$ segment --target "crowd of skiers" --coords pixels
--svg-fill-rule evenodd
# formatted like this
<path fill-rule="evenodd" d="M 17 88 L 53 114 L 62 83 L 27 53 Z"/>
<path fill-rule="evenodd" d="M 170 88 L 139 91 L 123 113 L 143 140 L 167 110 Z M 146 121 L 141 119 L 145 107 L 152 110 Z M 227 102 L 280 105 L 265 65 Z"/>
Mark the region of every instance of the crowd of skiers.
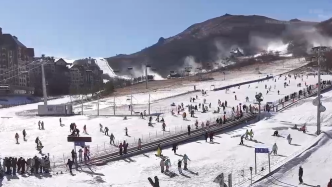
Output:
<path fill-rule="evenodd" d="M 0 161 L 0 175 L 1 179 L 4 175 L 11 175 L 15 176 L 17 174 L 22 174 L 22 175 L 26 173 L 34 174 L 43 173 L 49 173 L 50 169 L 50 161 L 48 157 L 46 156 L 40 158 L 36 156 L 32 158 L 25 159 L 21 157 L 20 158 L 12 157 L 5 157 L 1 163 Z"/>

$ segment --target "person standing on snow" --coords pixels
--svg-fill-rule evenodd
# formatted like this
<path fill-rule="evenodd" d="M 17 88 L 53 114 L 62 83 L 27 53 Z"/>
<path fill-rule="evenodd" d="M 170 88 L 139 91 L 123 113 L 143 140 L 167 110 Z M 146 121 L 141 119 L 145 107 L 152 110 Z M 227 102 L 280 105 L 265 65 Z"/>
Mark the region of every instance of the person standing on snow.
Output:
<path fill-rule="evenodd" d="M 327 187 L 332 187 L 332 179 L 330 179 L 330 180 Z"/>
<path fill-rule="evenodd" d="M 20 144 L 19 143 L 18 141 L 19 137 L 18 133 L 15 134 L 16 144 Z"/>
<path fill-rule="evenodd" d="M 252 128 L 249 133 L 250 139 L 251 141 L 254 135 Z"/>
<path fill-rule="evenodd" d="M 141 150 L 142 146 L 142 142 L 140 138 L 138 140 L 138 150 Z"/>
<path fill-rule="evenodd" d="M 22 131 L 24 141 L 26 141 L 26 132 L 24 128 L 23 133 Z"/>
<path fill-rule="evenodd" d="M 84 125 L 83 129 L 83 133 L 88 134 L 86 129 L 86 125 Z"/>
<path fill-rule="evenodd" d="M 242 135 L 241 138 L 239 146 L 240 145 L 244 145 L 243 142 L 244 136 L 246 135 Z"/>
<path fill-rule="evenodd" d="M 157 148 L 157 155 L 155 156 L 161 156 L 162 154 L 162 150 L 160 144 L 159 144 Z"/>
<path fill-rule="evenodd" d="M 68 161 L 66 165 L 69 167 L 70 173 L 70 174 L 74 174 L 72 172 L 72 167 L 74 163 L 74 162 L 69 159 L 68 160 Z"/>
<path fill-rule="evenodd" d="M 160 163 L 161 173 L 164 173 L 164 168 L 165 166 L 164 159 L 161 159 Z"/>
<path fill-rule="evenodd" d="M 120 157 L 122 155 L 122 151 L 123 147 L 122 143 L 120 143 L 119 147 L 119 151 Z"/>
<path fill-rule="evenodd" d="M 114 142 L 115 137 L 114 137 L 113 133 L 111 133 L 110 138 L 110 144 L 114 144 L 112 145 L 116 144 Z"/>
<path fill-rule="evenodd" d="M 198 129 L 198 120 L 196 120 L 195 125 L 196 129 Z"/>
<path fill-rule="evenodd" d="M 175 155 L 178 148 L 176 143 L 175 142 L 172 146 L 172 150 L 174 153 Z"/>
<path fill-rule="evenodd" d="M 162 125 L 162 130 L 165 131 L 166 125 L 164 122 Z"/>
<path fill-rule="evenodd" d="M 191 161 L 187 155 L 185 154 L 184 153 L 183 159 L 182 159 L 184 163 L 184 170 L 188 170 L 187 166 L 188 160 Z"/>
<path fill-rule="evenodd" d="M 288 143 L 291 144 L 292 139 L 290 133 L 287 137 Z"/>
<path fill-rule="evenodd" d="M 60 123 L 60 127 L 62 125 L 62 121 L 60 117 L 59 121 Z"/>
<path fill-rule="evenodd" d="M 38 121 L 38 127 L 40 131 L 41 129 L 41 123 L 42 122 Z"/>
<path fill-rule="evenodd" d="M 109 131 L 108 127 L 105 127 L 105 132 L 104 130 L 105 134 L 106 135 L 108 136 L 108 131 Z"/>
<path fill-rule="evenodd" d="M 124 152 L 123 150 L 124 154 L 127 154 L 127 149 L 129 144 L 128 143 L 127 144 L 125 140 L 123 143 L 123 148 Z"/>
<path fill-rule="evenodd" d="M 303 174 L 303 169 L 300 165 L 299 170 L 299 181 L 301 185 L 303 182 L 303 178 L 302 180 Z"/>
<path fill-rule="evenodd" d="M 83 150 L 81 149 L 79 149 L 78 153 L 79 151 L 79 162 L 82 163 L 83 162 L 82 155 Z"/>
<path fill-rule="evenodd" d="M 178 162 L 178 168 L 179 174 L 182 174 L 182 160 L 179 159 Z"/>
<path fill-rule="evenodd" d="M 45 130 L 44 127 L 44 122 L 42 120 L 41 125 L 41 130 Z"/>
<path fill-rule="evenodd" d="M 169 158 L 167 158 L 165 162 L 166 169 L 165 172 L 169 172 L 169 167 L 171 167 L 171 163 Z"/>
<path fill-rule="evenodd" d="M 188 136 L 190 136 L 191 128 L 189 124 L 187 128 L 188 130 Z"/>
<path fill-rule="evenodd" d="M 128 136 L 128 130 L 126 126 L 125 129 L 125 135 Z"/>
<path fill-rule="evenodd" d="M 208 132 L 205 132 L 204 137 L 207 143 L 208 135 L 209 135 Z"/>
<path fill-rule="evenodd" d="M 275 143 L 272 148 L 272 151 L 274 155 L 277 155 L 278 147 L 276 143 Z"/>
<path fill-rule="evenodd" d="M 100 132 L 103 132 L 103 128 L 102 124 L 99 124 L 100 128 Z"/>

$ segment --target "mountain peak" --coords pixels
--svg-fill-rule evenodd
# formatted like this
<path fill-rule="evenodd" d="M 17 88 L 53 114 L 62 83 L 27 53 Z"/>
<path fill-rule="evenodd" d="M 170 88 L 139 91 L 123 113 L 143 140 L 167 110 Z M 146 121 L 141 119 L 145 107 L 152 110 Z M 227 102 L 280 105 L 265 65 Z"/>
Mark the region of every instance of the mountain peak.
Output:
<path fill-rule="evenodd" d="M 297 18 L 289 20 L 289 22 L 300 22 L 302 21 L 298 19 Z"/>

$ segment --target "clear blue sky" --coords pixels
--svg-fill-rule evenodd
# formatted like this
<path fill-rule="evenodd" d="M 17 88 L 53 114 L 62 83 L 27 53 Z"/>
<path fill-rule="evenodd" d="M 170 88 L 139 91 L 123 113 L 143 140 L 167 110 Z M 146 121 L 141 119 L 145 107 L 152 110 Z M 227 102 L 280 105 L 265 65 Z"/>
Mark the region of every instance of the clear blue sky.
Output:
<path fill-rule="evenodd" d="M 157 42 L 160 37 L 169 37 L 179 33 L 193 24 L 226 14 L 261 15 L 282 20 L 297 19 L 321 21 L 332 17 L 332 0 L 227 0 L 113 0 L 1 0 L 0 15 L 0 25 L 5 33 L 10 33 L 17 36 L 26 46 L 35 48 L 36 55 L 44 54 L 52 56 L 69 58 L 96 57 L 109 57 L 119 53 L 128 54 L 136 52 Z"/>

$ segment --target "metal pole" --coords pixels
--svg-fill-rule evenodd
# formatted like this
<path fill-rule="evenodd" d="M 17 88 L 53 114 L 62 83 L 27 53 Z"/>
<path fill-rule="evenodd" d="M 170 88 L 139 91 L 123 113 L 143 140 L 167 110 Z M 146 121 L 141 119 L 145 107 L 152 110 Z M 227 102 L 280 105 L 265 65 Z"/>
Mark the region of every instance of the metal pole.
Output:
<path fill-rule="evenodd" d="M 42 62 L 41 66 L 42 72 L 42 83 L 43 93 L 44 101 L 44 105 L 47 105 L 47 96 L 46 85 L 45 74 L 44 65 L 43 63 L 45 62 Z"/>
<path fill-rule="evenodd" d="M 99 96 L 97 95 L 98 98 L 97 103 L 97 114 L 99 117 Z"/>
<path fill-rule="evenodd" d="M 270 153 L 268 153 L 268 157 L 269 167 L 269 174 L 271 172 L 270 161 Z"/>
<path fill-rule="evenodd" d="M 260 120 L 261 108 L 261 102 L 259 102 L 259 111 L 258 120 Z"/>
<path fill-rule="evenodd" d="M 321 134 L 320 133 L 320 111 L 321 101 L 320 97 L 321 93 L 321 87 L 320 72 L 320 48 L 318 51 L 318 90 L 317 94 L 318 98 L 317 113 L 317 135 Z"/>
<path fill-rule="evenodd" d="M 151 110 L 150 97 L 150 93 L 149 95 L 149 115 L 151 114 Z"/>
<path fill-rule="evenodd" d="M 148 74 L 147 70 L 148 66 L 146 65 L 145 66 L 146 81 L 146 89 L 148 89 Z"/>
<path fill-rule="evenodd" d="M 132 90 L 130 88 L 131 92 L 131 101 L 130 105 L 131 115 L 132 115 L 133 108 L 131 107 L 133 107 L 132 104 L 132 98 L 133 98 L 132 94 Z"/>
<path fill-rule="evenodd" d="M 83 116 L 83 95 L 81 95 L 81 113 Z"/>
<path fill-rule="evenodd" d="M 114 116 L 115 114 L 116 107 L 115 102 L 115 95 L 114 98 L 114 102 L 113 100 L 114 106 Z"/>
<path fill-rule="evenodd" d="M 257 174 L 257 164 L 256 151 L 255 154 L 255 174 Z"/>

